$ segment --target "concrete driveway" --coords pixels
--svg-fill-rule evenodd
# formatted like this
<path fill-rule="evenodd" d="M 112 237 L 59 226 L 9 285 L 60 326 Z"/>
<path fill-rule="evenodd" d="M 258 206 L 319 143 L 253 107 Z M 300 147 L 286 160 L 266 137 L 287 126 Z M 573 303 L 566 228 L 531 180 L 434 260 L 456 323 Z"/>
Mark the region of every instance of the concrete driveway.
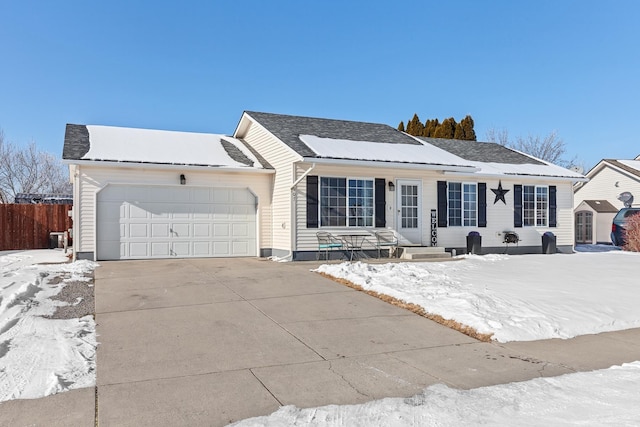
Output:
<path fill-rule="evenodd" d="M 33 401 L 12 401 L 0 405 L 0 425 L 68 425 L 93 426 L 96 415 L 100 426 L 135 426 L 222 425 L 249 417 L 268 414 L 287 404 L 305 407 L 333 404 L 354 404 L 385 397 L 412 396 L 433 383 L 444 383 L 456 388 L 471 388 L 606 367 L 640 359 L 640 329 L 579 337 L 571 340 L 552 340 L 503 344 L 483 343 L 421 317 L 334 282 L 309 271 L 316 263 L 277 263 L 252 259 L 198 259 L 115 262 L 102 262 L 95 275 L 96 315 L 99 346 L 97 353 L 97 387 L 72 391 Z"/>
<path fill-rule="evenodd" d="M 467 388 L 562 374 L 573 371 L 565 364 L 545 361 L 527 356 L 527 347 L 512 350 L 501 345 L 482 343 L 453 330 L 312 273 L 313 263 L 277 263 L 252 259 L 198 259 L 104 263 L 96 272 L 96 315 L 99 338 L 97 387 L 99 425 L 221 425 L 249 417 L 271 413 L 283 404 L 305 407 L 333 404 L 354 404 L 385 397 L 411 396 L 431 384 L 443 382 L 455 387 Z"/>

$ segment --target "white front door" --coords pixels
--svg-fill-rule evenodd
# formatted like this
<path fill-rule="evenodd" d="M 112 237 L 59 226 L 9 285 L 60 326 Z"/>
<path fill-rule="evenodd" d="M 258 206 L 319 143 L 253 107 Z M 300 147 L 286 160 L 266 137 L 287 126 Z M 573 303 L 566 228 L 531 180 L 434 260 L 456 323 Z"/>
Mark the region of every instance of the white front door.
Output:
<path fill-rule="evenodd" d="M 421 182 L 418 180 L 397 180 L 397 231 L 401 237 L 401 243 L 422 244 L 421 189 Z"/>

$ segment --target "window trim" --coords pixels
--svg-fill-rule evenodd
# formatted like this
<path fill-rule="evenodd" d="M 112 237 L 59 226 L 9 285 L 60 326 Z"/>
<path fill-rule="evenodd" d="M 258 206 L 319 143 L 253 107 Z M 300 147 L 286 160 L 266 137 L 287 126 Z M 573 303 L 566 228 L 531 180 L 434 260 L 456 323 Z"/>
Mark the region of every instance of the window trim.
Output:
<path fill-rule="evenodd" d="M 550 185 L 530 185 L 522 184 L 522 227 L 550 227 Z M 526 188 L 530 188 L 533 187 L 533 194 L 534 198 L 533 203 L 533 224 L 527 224 L 525 214 L 526 209 L 525 204 L 525 196 Z M 545 188 L 546 190 L 546 204 L 545 209 L 544 224 L 540 225 L 538 223 L 538 189 Z"/>
<path fill-rule="evenodd" d="M 478 182 L 464 181 L 447 181 L 446 201 L 447 203 L 447 225 L 450 227 L 478 227 L 479 221 L 479 207 Z M 449 204 L 450 200 L 450 196 L 451 184 L 460 184 L 460 225 L 452 224 L 452 218 L 450 215 L 450 208 Z M 473 212 L 471 211 L 466 211 L 464 206 L 465 200 L 464 201 L 465 190 L 464 192 L 465 185 L 474 187 L 475 203 L 475 208 L 474 212 L 475 214 L 473 224 L 465 225 L 465 216 L 465 212 Z"/>
<path fill-rule="evenodd" d="M 343 229 L 348 228 L 376 228 L 376 177 L 348 176 L 330 176 L 320 175 L 318 178 L 318 228 L 339 228 Z M 322 183 L 323 179 L 332 179 L 330 178 L 341 179 L 345 179 L 345 202 L 346 200 L 345 210 L 346 214 L 345 219 L 345 225 L 340 225 L 336 226 L 330 225 L 323 225 L 322 206 L 323 208 L 322 197 Z M 350 180 L 354 180 L 367 181 L 371 182 L 372 188 L 372 205 L 370 206 L 371 210 L 371 225 L 349 225 L 350 218 L 354 218 L 350 214 L 350 207 L 349 202 L 350 198 L 349 191 L 350 188 L 349 183 Z"/>

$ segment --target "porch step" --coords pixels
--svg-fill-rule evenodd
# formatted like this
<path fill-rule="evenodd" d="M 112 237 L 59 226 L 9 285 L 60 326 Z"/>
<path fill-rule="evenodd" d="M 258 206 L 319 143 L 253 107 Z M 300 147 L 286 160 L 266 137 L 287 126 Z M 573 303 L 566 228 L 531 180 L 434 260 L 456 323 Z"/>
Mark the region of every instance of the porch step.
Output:
<path fill-rule="evenodd" d="M 401 250 L 401 254 L 400 258 L 403 259 L 413 260 L 420 259 L 437 259 L 441 258 L 444 259 L 451 258 L 451 254 L 445 251 L 443 247 L 435 247 L 427 246 L 429 247 L 419 246 L 405 246 L 398 248 Z"/>

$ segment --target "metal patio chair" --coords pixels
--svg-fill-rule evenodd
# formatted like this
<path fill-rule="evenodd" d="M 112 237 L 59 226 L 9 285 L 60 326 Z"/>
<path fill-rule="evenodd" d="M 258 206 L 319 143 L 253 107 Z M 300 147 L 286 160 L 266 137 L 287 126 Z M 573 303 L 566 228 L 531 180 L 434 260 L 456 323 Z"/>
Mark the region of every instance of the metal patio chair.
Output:
<path fill-rule="evenodd" d="M 318 250 L 317 259 L 320 260 L 320 255 L 324 250 L 325 256 L 325 260 L 329 260 L 329 255 L 328 255 L 330 251 L 342 250 L 344 245 L 343 241 L 337 238 L 328 232 L 317 232 L 316 234 L 318 242 Z"/>
<path fill-rule="evenodd" d="M 378 253 L 378 258 L 381 258 L 381 249 L 388 248 L 389 252 L 389 259 L 395 253 L 397 257 L 398 249 L 398 238 L 395 233 L 391 230 L 380 230 L 374 232 L 376 239 L 376 246 Z"/>

